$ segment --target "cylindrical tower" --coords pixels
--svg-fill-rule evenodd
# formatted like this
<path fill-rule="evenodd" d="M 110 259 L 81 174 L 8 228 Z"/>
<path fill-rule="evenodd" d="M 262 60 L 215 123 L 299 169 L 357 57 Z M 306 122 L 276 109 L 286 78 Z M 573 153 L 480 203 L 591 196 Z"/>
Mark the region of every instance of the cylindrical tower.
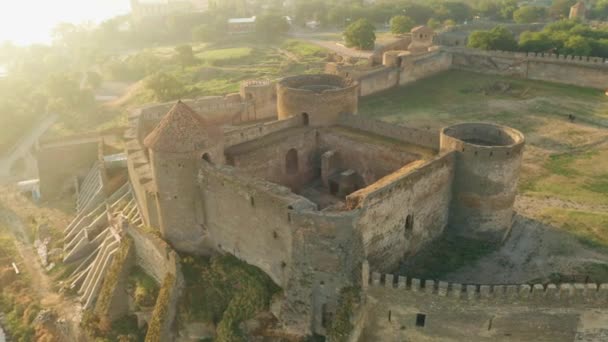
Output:
<path fill-rule="evenodd" d="M 295 115 L 301 115 L 306 123 L 312 126 L 325 126 L 332 125 L 338 122 L 340 114 L 356 114 L 358 109 L 358 83 L 337 75 L 320 74 L 316 75 L 304 75 L 284 78 L 277 84 L 277 104 L 279 121 Z"/>
<path fill-rule="evenodd" d="M 440 146 L 442 152 L 456 151 L 456 157 L 452 204 L 450 210 L 449 229 L 465 237 L 496 243 L 501 242 L 507 235 L 511 228 L 513 216 L 513 206 L 515 199 L 522 160 L 522 156 L 525 140 L 522 133 L 509 127 L 484 123 L 465 123 L 448 127 L 442 130 Z"/>

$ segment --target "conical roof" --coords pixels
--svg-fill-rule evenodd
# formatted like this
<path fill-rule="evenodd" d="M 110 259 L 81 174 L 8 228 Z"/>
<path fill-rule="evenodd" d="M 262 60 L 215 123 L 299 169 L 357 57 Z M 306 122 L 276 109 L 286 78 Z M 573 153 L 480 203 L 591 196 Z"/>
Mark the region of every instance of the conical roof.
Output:
<path fill-rule="evenodd" d="M 198 114 L 188 106 L 179 100 L 163 118 L 157 126 L 144 140 L 144 145 L 154 151 L 173 153 L 183 153 L 192 152 L 203 149 L 208 145 L 210 137 L 208 129 L 208 123 Z"/>

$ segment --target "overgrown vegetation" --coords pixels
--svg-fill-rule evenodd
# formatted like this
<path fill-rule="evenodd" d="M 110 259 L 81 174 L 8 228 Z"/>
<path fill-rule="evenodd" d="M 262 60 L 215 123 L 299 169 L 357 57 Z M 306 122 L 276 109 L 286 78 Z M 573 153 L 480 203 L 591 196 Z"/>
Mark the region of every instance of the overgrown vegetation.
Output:
<path fill-rule="evenodd" d="M 103 281 L 102 287 L 99 294 L 96 306 L 96 312 L 102 315 L 108 311 L 114 291 L 120 279 L 121 274 L 124 272 L 127 261 L 132 249 L 133 243 L 132 239 L 130 237 L 126 236 L 122 241 L 117 253 L 115 255 L 106 276 Z"/>
<path fill-rule="evenodd" d="M 139 329 L 137 323 L 137 317 L 134 315 L 127 315 L 113 322 L 110 322 L 105 318 L 96 314 L 91 310 L 85 310 L 82 315 L 80 326 L 84 332 L 88 335 L 89 339 L 99 342 L 112 342 L 116 341 L 139 342 L 143 342 L 146 335 L 146 329 Z"/>
<path fill-rule="evenodd" d="M 180 310 L 183 322 L 196 321 L 211 322 L 217 326 L 217 336 L 215 341 L 233 342 L 238 341 L 245 341 L 239 326 L 241 322 L 254 317 L 257 313 L 268 309 L 271 298 L 280 290 L 265 273 L 253 266 L 247 264 L 230 255 L 226 255 L 208 259 L 196 257 L 186 257 L 181 260 L 186 283 L 186 289 Z"/>
<path fill-rule="evenodd" d="M 169 306 L 176 279 L 174 274 L 168 273 L 164 278 L 151 318 L 145 340 L 147 342 L 162 342 L 162 335 L 163 327 L 167 318 L 167 311 L 169 310 Z"/>
<path fill-rule="evenodd" d="M 159 288 L 155 280 L 141 268 L 135 265 L 130 271 L 128 279 L 128 287 L 133 290 L 133 296 L 135 304 L 139 307 L 150 307 L 154 305 L 159 292 Z"/>
<path fill-rule="evenodd" d="M 360 288 L 356 287 L 348 287 L 342 289 L 338 301 L 338 305 L 334 316 L 327 331 L 327 342 L 346 342 L 353 328 L 352 320 L 355 309 L 360 303 Z"/>

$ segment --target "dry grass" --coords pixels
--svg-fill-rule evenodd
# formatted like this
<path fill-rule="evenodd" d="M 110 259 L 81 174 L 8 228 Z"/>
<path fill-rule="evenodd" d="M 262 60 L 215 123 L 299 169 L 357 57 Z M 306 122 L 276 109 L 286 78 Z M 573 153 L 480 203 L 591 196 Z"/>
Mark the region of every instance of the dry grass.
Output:
<path fill-rule="evenodd" d="M 601 212 L 608 210 L 608 97 L 598 90 L 511 78 L 455 71 L 450 71 L 406 87 L 396 89 L 362 100 L 360 104 L 360 114 L 391 122 L 410 125 L 415 127 L 436 129 L 459 122 L 474 121 L 495 122 L 516 128 L 525 133 L 527 142 L 519 187 L 520 195 L 535 198 L 534 205 L 526 207 L 523 214 L 569 231 L 584 239 L 608 246 L 608 222 Z M 496 82 L 507 83 L 511 86 L 507 91 L 487 91 Z M 576 115 L 575 122 L 568 122 L 568 114 Z M 565 207 L 576 211 L 563 211 Z"/>

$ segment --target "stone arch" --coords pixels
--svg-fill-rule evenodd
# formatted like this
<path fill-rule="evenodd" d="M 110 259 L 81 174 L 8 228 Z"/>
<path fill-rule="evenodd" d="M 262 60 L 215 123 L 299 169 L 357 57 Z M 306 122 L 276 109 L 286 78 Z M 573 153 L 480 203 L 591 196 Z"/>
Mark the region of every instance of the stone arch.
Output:
<path fill-rule="evenodd" d="M 204 153 L 201 158 L 205 161 L 211 164 L 213 164 L 211 157 L 209 153 Z"/>
<path fill-rule="evenodd" d="M 285 169 L 287 174 L 297 174 L 299 169 L 298 151 L 295 148 L 291 148 L 287 153 L 285 159 Z"/>

